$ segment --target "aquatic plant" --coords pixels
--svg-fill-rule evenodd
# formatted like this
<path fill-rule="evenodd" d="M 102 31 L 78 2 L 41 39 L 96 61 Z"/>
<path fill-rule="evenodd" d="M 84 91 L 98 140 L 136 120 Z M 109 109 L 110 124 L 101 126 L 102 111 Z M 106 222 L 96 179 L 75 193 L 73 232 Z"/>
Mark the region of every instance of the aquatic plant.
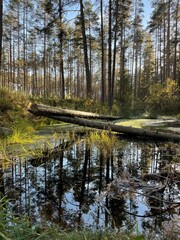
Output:
<path fill-rule="evenodd" d="M 85 140 L 89 146 L 96 146 L 104 155 L 105 156 L 109 155 L 112 151 L 118 144 L 118 140 L 117 136 L 110 131 L 91 131 L 87 133 Z"/>

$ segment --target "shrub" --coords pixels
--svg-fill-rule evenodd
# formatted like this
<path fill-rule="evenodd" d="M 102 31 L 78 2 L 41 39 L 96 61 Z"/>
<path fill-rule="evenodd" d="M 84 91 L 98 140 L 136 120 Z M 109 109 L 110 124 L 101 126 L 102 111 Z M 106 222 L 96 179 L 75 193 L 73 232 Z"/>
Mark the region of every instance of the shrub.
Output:
<path fill-rule="evenodd" d="M 165 115 L 172 114 L 170 115 L 179 113 L 180 109 L 180 90 L 177 84 L 174 80 L 168 79 L 164 85 L 159 84 L 155 84 L 150 87 L 150 93 L 147 99 L 146 100 L 146 104 L 147 110 L 150 114 L 151 116 L 155 116 L 161 114 L 167 114 Z"/>

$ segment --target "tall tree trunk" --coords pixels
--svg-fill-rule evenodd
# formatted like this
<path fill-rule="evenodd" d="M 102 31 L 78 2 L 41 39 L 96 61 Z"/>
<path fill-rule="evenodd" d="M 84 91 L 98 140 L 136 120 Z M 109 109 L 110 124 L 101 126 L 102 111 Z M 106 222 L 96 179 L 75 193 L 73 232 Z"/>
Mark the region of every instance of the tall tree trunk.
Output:
<path fill-rule="evenodd" d="M 3 23 L 2 25 L 3 17 L 3 0 L 0 0 L 0 74 L 1 72 L 2 58 L 2 43 L 3 29 Z"/>
<path fill-rule="evenodd" d="M 85 65 L 86 75 L 86 94 L 88 98 L 92 98 L 92 91 L 91 74 L 89 65 L 88 54 L 87 41 L 85 29 L 85 25 L 83 4 L 83 0 L 80 0 L 80 8 L 81 24 L 83 40 L 84 56 Z"/>
<path fill-rule="evenodd" d="M 137 47 L 138 43 L 136 41 L 135 45 L 136 43 L 135 56 L 135 69 L 134 84 L 134 96 L 136 99 L 137 95 L 137 90 L 138 76 L 138 48 L 137 50 L 138 46 Z"/>
<path fill-rule="evenodd" d="M 17 83 L 19 84 L 21 83 L 20 76 L 20 8 L 18 4 L 18 8 L 17 12 L 18 18 L 17 16 L 18 20 L 18 31 L 17 29 L 18 33 L 18 41 L 17 45 L 18 43 L 17 49 L 18 47 L 17 59 L 18 63 L 17 61 Z"/>
<path fill-rule="evenodd" d="M 113 58 L 113 62 L 112 77 L 112 100 L 114 97 L 114 90 L 115 78 L 116 64 L 116 60 L 117 46 L 116 47 L 117 42 L 117 38 L 118 22 L 118 0 L 116 0 L 116 5 L 115 20 L 115 26 L 114 41 L 114 49 Z"/>
<path fill-rule="evenodd" d="M 104 49 L 104 27 L 103 12 L 103 0 L 101 0 L 101 87 L 102 85 L 101 92 L 101 100 L 104 105 L 105 101 L 105 70 L 104 72 L 105 64 Z"/>
<path fill-rule="evenodd" d="M 34 55 L 34 74 L 35 88 L 35 95 L 38 96 L 39 96 L 39 91 L 40 93 L 39 89 L 38 80 L 38 72 L 37 59 L 37 55 L 36 42 L 36 38 L 35 41 L 35 47 L 34 52 L 35 50 Z"/>
<path fill-rule="evenodd" d="M 112 64 L 111 66 L 112 62 L 111 63 L 112 59 L 112 2 L 113 1 L 109 0 L 109 24 L 108 41 L 108 104 L 110 112 L 112 109 Z"/>
<path fill-rule="evenodd" d="M 141 80 L 141 73 L 142 59 L 142 48 L 140 45 L 140 49 L 139 52 L 140 50 L 139 59 L 139 64 L 138 79 L 138 87 L 137 92 L 138 98 L 140 94 Z"/>
<path fill-rule="evenodd" d="M 126 85 L 125 80 L 125 52 L 124 54 L 125 50 L 125 35 L 124 37 L 125 33 L 124 24 L 124 20 L 122 17 L 120 24 L 120 97 L 119 95 L 120 102 L 120 107 L 122 108 L 125 102 L 125 83 Z"/>
<path fill-rule="evenodd" d="M 54 46 L 54 52 L 53 56 L 54 60 L 53 65 L 54 63 L 54 93 L 56 96 L 57 92 L 57 73 L 56 60 L 56 51 Z"/>
<path fill-rule="evenodd" d="M 163 15 L 163 50 L 164 48 L 163 55 L 163 82 L 165 82 L 166 76 L 166 25 L 165 12 Z"/>
<path fill-rule="evenodd" d="M 16 74 L 15 60 L 15 39 L 14 34 L 12 40 L 13 40 L 12 47 L 12 65 L 13 75 L 12 73 L 13 80 L 12 78 L 13 84 L 17 84 L 15 80 L 16 75 L 15 72 Z"/>
<path fill-rule="evenodd" d="M 159 28 L 159 41 L 160 55 L 160 81 L 162 85 L 163 79 L 163 73 L 162 60 L 162 56 L 161 58 L 162 54 L 162 43 L 161 45 L 162 37 L 162 29 L 160 25 Z"/>
<path fill-rule="evenodd" d="M 23 5 L 24 3 L 23 14 L 23 89 L 25 93 L 27 88 L 27 83 L 26 68 L 26 0 L 24 0 Z"/>
<path fill-rule="evenodd" d="M 12 85 L 13 83 L 13 70 L 12 55 L 12 30 L 10 27 L 10 36 L 9 34 L 10 40 L 10 47 L 9 51 L 10 49 L 9 56 L 10 54 L 9 59 L 9 69 L 10 71 L 9 78 L 8 89 L 9 87 L 9 86 L 10 81 Z M 12 87 L 14 87 L 13 84 Z"/>
<path fill-rule="evenodd" d="M 47 85 L 46 80 L 46 12 L 44 12 L 44 50 L 43 55 L 44 59 L 43 64 L 43 78 L 44 92 L 44 96 L 45 98 L 47 93 L 46 90 L 46 83 Z"/>
<path fill-rule="evenodd" d="M 62 18 L 62 0 L 59 0 L 59 12 L 60 28 L 59 38 L 60 42 L 60 66 L 61 82 L 61 95 L 62 99 L 65 99 L 65 85 L 64 70 L 64 61 L 63 57 L 64 59 L 63 52 L 63 33 Z"/>
<path fill-rule="evenodd" d="M 178 37 L 178 22 L 179 6 L 179 0 L 177 0 L 176 8 L 175 17 L 175 30 L 174 45 L 174 55 L 173 70 L 173 79 L 176 80 L 178 79 L 176 79 L 177 77 L 177 53 Z"/>
<path fill-rule="evenodd" d="M 169 78 L 170 76 L 170 10 L 171 0 L 168 0 L 168 4 L 167 19 L 167 41 L 166 56 L 166 77 Z"/>

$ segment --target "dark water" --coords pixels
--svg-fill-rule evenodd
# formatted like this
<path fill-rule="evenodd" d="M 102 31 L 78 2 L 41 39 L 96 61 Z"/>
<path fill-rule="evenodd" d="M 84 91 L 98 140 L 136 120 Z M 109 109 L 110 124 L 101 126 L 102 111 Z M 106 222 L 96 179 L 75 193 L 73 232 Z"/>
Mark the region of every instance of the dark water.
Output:
<path fill-rule="evenodd" d="M 90 228 L 94 230 L 107 228 L 126 229 L 138 228 L 139 231 L 149 231 L 154 230 L 158 232 L 166 224 L 177 223 L 180 219 L 180 177 L 179 162 L 180 158 L 178 145 L 172 145 L 165 143 L 157 143 L 131 140 L 125 141 L 118 147 L 106 156 L 95 147 L 89 147 L 83 139 L 78 143 L 71 143 L 64 151 L 59 148 L 57 152 L 49 158 L 39 159 L 13 159 L 12 165 L 3 171 L 3 185 L 1 185 L 1 190 L 9 200 L 11 208 L 18 214 L 28 215 L 32 222 L 37 224 L 44 223 L 49 225 L 53 223 L 59 224 L 63 228 Z M 60 142 L 61 146 L 64 146 L 64 142 Z"/>

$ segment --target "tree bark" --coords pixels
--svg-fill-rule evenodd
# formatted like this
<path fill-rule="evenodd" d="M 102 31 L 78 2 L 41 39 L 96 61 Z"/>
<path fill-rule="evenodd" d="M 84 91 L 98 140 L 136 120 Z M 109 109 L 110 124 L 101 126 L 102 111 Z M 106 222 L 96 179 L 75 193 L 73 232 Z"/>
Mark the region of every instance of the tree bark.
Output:
<path fill-rule="evenodd" d="M 112 96 L 112 2 L 113 1 L 109 0 L 109 21 L 108 25 L 109 23 L 108 36 L 108 100 L 109 110 L 112 111 L 112 105 L 113 101 Z"/>
<path fill-rule="evenodd" d="M 3 15 L 3 0 L 0 0 L 0 72 L 1 70 L 1 66 L 2 60 L 1 62 L 2 58 L 1 55 L 2 57 L 2 43 L 3 29 L 3 19 L 2 21 Z"/>
<path fill-rule="evenodd" d="M 102 86 L 101 93 L 101 100 L 104 105 L 105 101 L 105 62 L 104 47 L 104 21 L 103 17 L 104 19 L 103 12 L 103 0 L 101 0 L 101 5 L 100 3 L 101 11 L 101 56 L 102 54 L 101 59 L 101 88 Z"/>
<path fill-rule="evenodd" d="M 119 116 L 109 116 L 101 115 L 94 113 L 89 112 L 72 110 L 59 108 L 44 105 L 40 104 L 31 104 L 29 108 L 29 112 L 33 113 L 34 115 L 50 117 L 60 116 L 65 117 L 76 118 L 74 117 L 93 119 L 110 120 L 114 121 L 113 120 L 121 119 L 121 117 Z"/>
<path fill-rule="evenodd" d="M 89 66 L 88 52 L 87 43 L 86 32 L 85 28 L 84 11 L 83 1 L 81 0 L 80 1 L 80 8 L 81 24 L 83 40 L 84 56 L 85 67 L 86 73 L 86 93 L 88 98 L 92 98 L 92 87 L 91 78 L 91 74 Z"/>
<path fill-rule="evenodd" d="M 62 99 L 65 99 L 65 84 L 64 69 L 64 60 L 63 45 L 64 38 L 63 35 L 64 35 L 62 27 L 62 2 L 63 1 L 59 0 L 59 12 L 60 28 L 59 38 L 60 44 L 60 66 L 61 82 L 61 95 Z"/>
<path fill-rule="evenodd" d="M 69 123 L 75 124 L 86 127 L 95 128 L 99 129 L 112 131 L 115 132 L 122 133 L 134 136 L 146 137 L 159 140 L 176 141 L 180 142 L 180 135 L 178 134 L 164 133 L 161 132 L 144 129 L 129 127 L 127 127 L 119 125 L 115 125 L 111 123 L 107 122 L 100 122 L 92 120 L 87 120 L 81 117 L 89 118 L 93 118 L 106 119 L 105 116 L 99 116 L 96 114 L 93 115 L 89 113 L 85 112 L 55 108 L 42 105 L 32 104 L 29 109 L 29 112 L 39 116 L 44 116 L 61 121 Z M 114 120 L 117 119 L 116 116 Z"/>

